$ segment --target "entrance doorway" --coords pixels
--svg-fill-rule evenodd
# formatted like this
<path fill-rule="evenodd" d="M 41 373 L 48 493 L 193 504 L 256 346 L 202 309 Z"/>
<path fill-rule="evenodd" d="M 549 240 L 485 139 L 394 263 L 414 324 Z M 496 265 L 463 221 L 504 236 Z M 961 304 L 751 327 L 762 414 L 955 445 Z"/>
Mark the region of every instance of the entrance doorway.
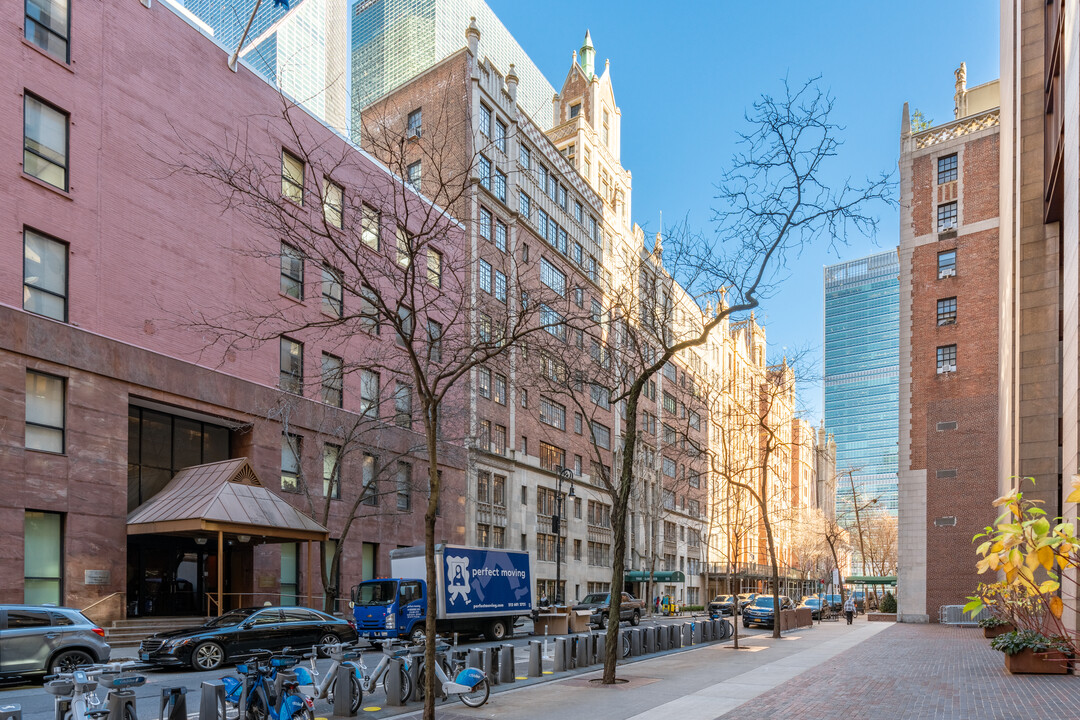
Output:
<path fill-rule="evenodd" d="M 207 595 L 217 596 L 217 542 L 212 539 L 200 544 L 192 537 L 161 535 L 133 535 L 128 538 L 127 617 L 179 616 L 217 614 L 214 608 L 208 609 Z M 252 551 L 251 546 L 237 546 L 227 542 L 224 549 L 223 596 L 234 597 L 249 591 Z"/>

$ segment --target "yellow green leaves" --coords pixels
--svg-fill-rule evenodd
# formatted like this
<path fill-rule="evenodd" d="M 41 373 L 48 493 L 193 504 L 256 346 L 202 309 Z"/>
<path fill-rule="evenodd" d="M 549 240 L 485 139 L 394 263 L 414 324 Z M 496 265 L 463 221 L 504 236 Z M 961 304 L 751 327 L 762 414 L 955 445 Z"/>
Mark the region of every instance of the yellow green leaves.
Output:
<path fill-rule="evenodd" d="M 1063 601 L 1061 597 L 1056 595 L 1050 598 L 1049 607 L 1051 613 L 1057 618 L 1061 619 L 1063 608 Z"/>

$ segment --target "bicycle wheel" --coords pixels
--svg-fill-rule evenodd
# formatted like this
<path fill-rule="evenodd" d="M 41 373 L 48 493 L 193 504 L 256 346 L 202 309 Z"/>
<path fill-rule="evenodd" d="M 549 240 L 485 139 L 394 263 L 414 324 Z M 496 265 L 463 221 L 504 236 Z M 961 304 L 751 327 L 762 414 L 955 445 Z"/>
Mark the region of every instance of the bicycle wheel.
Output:
<path fill-rule="evenodd" d="M 479 707 L 486 703 L 489 698 L 490 692 L 490 686 L 488 678 L 484 677 L 481 683 L 471 692 L 459 694 L 460 699 L 466 706 L 474 708 Z"/>
<path fill-rule="evenodd" d="M 422 700 L 426 693 L 426 680 L 425 675 L 426 669 L 426 665 L 422 663 L 418 667 L 417 678 L 416 699 Z M 454 676 L 452 669 L 447 661 L 443 660 L 441 664 L 442 669 L 447 678 L 452 680 Z M 439 697 L 443 693 L 439 690 L 440 682 L 436 675 L 436 696 Z"/>
<path fill-rule="evenodd" d="M 256 692 L 248 699 L 248 701 L 244 720 L 267 720 L 269 713 L 262 693 Z"/>
<path fill-rule="evenodd" d="M 351 710 L 354 714 L 359 712 L 362 702 L 362 687 L 360 681 L 356 678 L 355 674 L 350 674 L 350 682 L 352 694 L 351 699 Z M 335 699 L 336 677 L 331 680 L 327 693 L 327 700 L 332 706 Z"/>
<path fill-rule="evenodd" d="M 404 665 L 402 665 L 400 673 L 401 683 L 401 703 L 404 704 L 408 701 L 412 693 L 412 682 Z M 390 672 L 386 672 L 383 677 L 383 689 L 385 694 L 387 687 L 387 682 Z"/>
<path fill-rule="evenodd" d="M 622 651 L 621 656 L 625 658 L 630 656 L 631 648 L 630 638 L 628 633 L 622 633 L 621 636 L 621 649 Z"/>

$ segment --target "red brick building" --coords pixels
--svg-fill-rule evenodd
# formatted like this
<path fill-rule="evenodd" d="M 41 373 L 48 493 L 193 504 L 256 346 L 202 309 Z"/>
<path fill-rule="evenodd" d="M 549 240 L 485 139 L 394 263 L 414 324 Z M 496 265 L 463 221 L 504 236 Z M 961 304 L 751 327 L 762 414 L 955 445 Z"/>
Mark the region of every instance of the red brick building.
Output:
<path fill-rule="evenodd" d="M 165 3 L 106 2 L 72 5 L 66 35 L 39 33 L 5 43 L 1 149 L 8 161 L 0 214 L 6 221 L 6 239 L 0 247 L 0 602 L 54 602 L 92 610 L 94 616 L 216 613 L 218 597 L 226 607 L 277 599 L 321 604 L 321 574 L 304 542 L 339 538 L 356 496 L 381 457 L 399 456 L 420 442 L 423 434 L 386 420 L 363 434 L 355 451 L 326 476 L 327 456 L 340 451 L 327 427 L 346 424 L 360 412 L 364 394 L 358 374 L 327 382 L 326 365 L 359 356 L 373 342 L 368 336 L 329 346 L 317 335 L 264 342 L 246 350 L 217 352 L 208 333 L 190 325 L 194 316 L 253 307 L 282 307 L 299 317 L 316 317 L 337 301 L 325 269 L 290 255 L 280 241 L 222 204 L 212 188 L 191 174 L 171 172 L 209 143 L 231 138 L 251 157 L 266 157 L 269 176 L 288 198 L 290 135 L 272 119 L 283 109 L 279 93 L 247 69 L 228 70 L 227 53 Z M 246 516 L 228 522 L 192 517 L 176 524 L 130 526 L 128 521 L 184 467 L 246 457 L 257 478 L 240 470 L 228 477 L 311 515 L 296 487 L 300 476 L 342 498 L 332 500 L 325 534 L 300 521 L 275 523 Z M 340 588 L 387 570 L 390 549 L 423 543 L 422 502 L 408 502 L 409 477 L 424 478 L 419 462 L 393 465 L 387 483 L 398 492 L 361 505 L 342 550 Z M 387 170 L 306 115 L 295 115 L 303 136 L 348 159 L 332 180 L 346 191 L 396 183 Z M 464 541 L 464 454 L 448 442 L 443 453 L 445 485 L 438 541 Z M 290 398 L 289 444 L 280 423 L 266 418 L 285 396 Z M 392 249 L 395 218 L 382 208 L 381 230 Z M 303 170 L 290 181 L 324 183 Z M 320 213 L 304 199 L 299 212 Z"/>
<path fill-rule="evenodd" d="M 901 137 L 900 342 L 899 555 L 898 591 L 900 620 L 915 622 L 936 621 L 940 606 L 963 604 L 979 583 L 971 539 L 996 517 L 991 502 L 998 495 L 999 303 L 996 280 L 999 272 L 999 124 L 998 81 L 967 89 L 965 66 L 960 66 L 956 83 L 956 120 L 925 128 L 912 128 L 905 104 Z"/>

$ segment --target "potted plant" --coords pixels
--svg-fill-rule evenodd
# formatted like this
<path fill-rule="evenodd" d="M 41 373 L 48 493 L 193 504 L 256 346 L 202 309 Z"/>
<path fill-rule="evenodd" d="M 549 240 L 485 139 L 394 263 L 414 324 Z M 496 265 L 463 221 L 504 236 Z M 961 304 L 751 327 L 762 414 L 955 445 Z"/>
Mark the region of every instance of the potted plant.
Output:
<path fill-rule="evenodd" d="M 1004 653 L 1006 667 L 1010 673 L 1067 674 L 1069 666 L 1068 645 L 1063 638 L 1048 638 L 1035 630 L 1015 630 L 1001 634 L 991 640 L 991 647 Z"/>
<path fill-rule="evenodd" d="M 989 638 L 994 638 L 998 636 L 1015 630 L 1014 625 L 1009 621 L 993 616 L 981 619 L 978 623 L 979 627 L 983 628 L 984 637 Z"/>

